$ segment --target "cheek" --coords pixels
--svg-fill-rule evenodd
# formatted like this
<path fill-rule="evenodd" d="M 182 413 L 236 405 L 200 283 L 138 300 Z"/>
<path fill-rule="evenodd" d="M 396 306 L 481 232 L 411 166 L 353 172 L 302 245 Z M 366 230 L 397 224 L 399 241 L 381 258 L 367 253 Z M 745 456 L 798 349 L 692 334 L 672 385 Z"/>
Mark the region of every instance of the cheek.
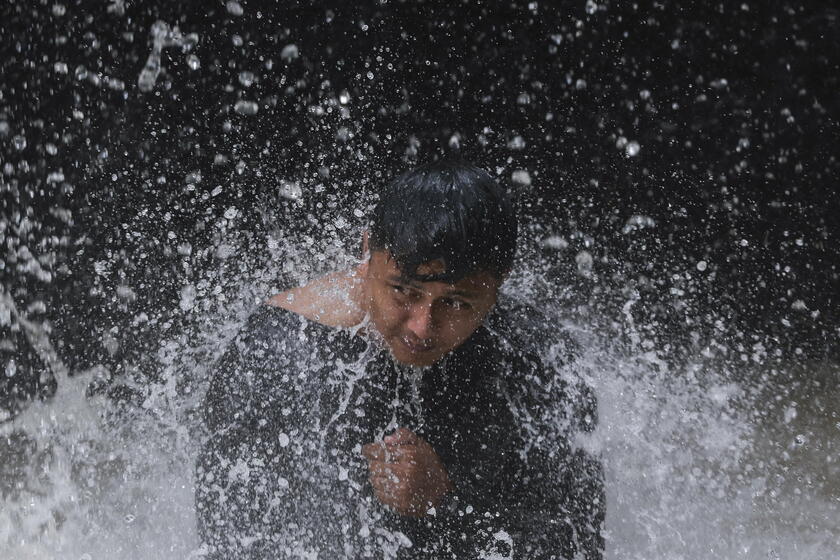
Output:
<path fill-rule="evenodd" d="M 371 306 L 371 317 L 377 329 L 381 334 L 387 334 L 398 329 L 399 325 L 404 321 L 404 317 L 405 312 L 403 307 L 394 303 L 388 294 L 379 294 L 379 297 L 375 298 Z"/>
<path fill-rule="evenodd" d="M 459 344 L 467 339 L 481 325 L 481 320 L 474 317 L 455 318 L 448 323 L 447 327 L 442 330 L 443 335 L 450 344 Z"/>

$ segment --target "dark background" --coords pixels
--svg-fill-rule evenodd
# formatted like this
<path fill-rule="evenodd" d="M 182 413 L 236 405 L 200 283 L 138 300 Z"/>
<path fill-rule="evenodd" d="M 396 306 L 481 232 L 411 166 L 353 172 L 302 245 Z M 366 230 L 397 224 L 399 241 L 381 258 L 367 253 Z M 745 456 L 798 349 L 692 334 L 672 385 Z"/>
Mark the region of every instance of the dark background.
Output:
<path fill-rule="evenodd" d="M 351 243 L 375 187 L 397 172 L 443 154 L 460 154 L 493 171 L 519 194 L 526 236 L 523 256 L 539 260 L 568 309 L 619 321 L 622 305 L 635 294 L 635 322 L 663 353 L 690 354 L 712 339 L 736 356 L 760 347 L 787 359 L 835 359 L 838 351 L 838 170 L 839 10 L 821 2 L 378 2 L 328 5 L 242 1 L 236 6 L 219 2 L 3 2 L 0 35 L 2 58 L 0 92 L 2 285 L 20 313 L 50 333 L 50 340 L 71 372 L 105 363 L 114 379 L 130 366 L 148 367 L 160 343 L 194 331 L 195 313 L 181 306 L 184 286 L 198 280 L 196 298 L 209 297 L 214 286 L 199 283 L 209 277 L 227 294 L 263 258 L 272 235 L 316 250 L 325 238 Z M 54 390 L 54 376 L 13 314 L 0 324 L 5 377 L 0 370 L 0 405 L 14 413 L 29 396 Z M 159 20 L 199 37 L 194 47 L 164 47 L 155 89 L 141 92 L 137 80 L 153 47 L 149 29 Z M 594 257 L 593 274 L 580 274 L 575 256 L 584 249 Z M 256 115 L 239 114 L 234 107 L 243 100 L 259 103 Z M 220 258 L 218 248 L 232 238 L 238 253 Z M 528 171 L 530 186 L 510 179 L 519 170 Z M 289 183 L 300 186 L 300 200 L 285 197 Z M 564 240 L 547 247 L 539 241 L 552 235 Z M 628 155 L 628 142 L 638 143 L 638 154 Z M 201 61 L 198 70 L 188 64 L 189 54 Z"/>

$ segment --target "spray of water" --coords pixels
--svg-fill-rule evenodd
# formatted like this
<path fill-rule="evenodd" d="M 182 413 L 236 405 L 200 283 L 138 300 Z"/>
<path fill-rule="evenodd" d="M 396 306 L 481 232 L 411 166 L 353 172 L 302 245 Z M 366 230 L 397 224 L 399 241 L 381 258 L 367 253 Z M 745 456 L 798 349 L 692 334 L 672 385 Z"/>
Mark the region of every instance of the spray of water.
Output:
<path fill-rule="evenodd" d="M 3 163 L 3 192 L 56 191 L 47 208 L 15 207 L 0 219 L 0 234 L 7 250 L 0 296 L 0 327 L 21 336 L 55 386 L 54 394 L 20 409 L 0 410 L 0 559 L 200 558 L 194 507 L 193 464 L 206 435 L 198 418 L 211 367 L 259 301 L 280 290 L 279 275 L 298 283 L 353 261 L 340 239 L 359 236 L 350 223 L 367 215 L 369 201 L 355 204 L 322 193 L 363 191 L 386 167 L 371 154 L 399 147 L 410 163 L 430 151 L 431 134 L 403 119 L 419 101 L 403 87 L 377 86 L 397 62 L 403 77 L 429 66 L 430 60 L 404 66 L 381 49 L 357 68 L 364 87 L 310 76 L 306 45 L 283 34 L 276 54 L 248 60 L 239 31 L 223 41 L 234 45 L 239 91 L 204 116 L 208 138 L 197 138 L 192 117 L 170 127 L 148 93 L 173 87 L 185 102 L 192 90 L 177 90 L 162 63 L 166 49 L 181 49 L 191 76 L 208 73 L 198 86 L 227 81 L 224 64 L 202 63 L 192 51 L 199 37 L 159 20 L 149 30 L 127 29 L 151 40 L 131 72 L 153 118 L 125 143 L 98 139 L 100 124 L 108 134 L 126 124 L 120 120 L 110 129 L 95 116 L 128 94 L 115 69 L 91 70 L 99 40 L 72 73 L 63 58 L 48 61 L 48 73 L 58 85 L 68 78 L 74 101 L 60 106 L 58 134 L 37 113 L 26 122 L 26 103 L 0 115 L 0 137 L 9 137 L 10 155 Z M 680 353 L 671 349 L 672 323 L 642 319 L 649 306 L 637 291 L 643 278 L 605 275 L 594 235 L 571 227 L 572 234 L 532 235 L 549 257 L 527 258 L 506 287 L 507 295 L 541 308 L 550 327 L 561 326 L 579 342 L 583 357 L 557 375 L 585 379 L 599 398 L 599 428 L 577 442 L 602 457 L 607 471 L 607 558 L 616 560 L 840 558 L 840 461 L 838 453 L 840 368 L 835 364 L 782 358 L 770 329 L 758 324 L 752 333 L 732 333 L 724 314 L 686 304 L 691 287 L 703 287 L 685 271 L 645 270 L 648 285 L 672 293 L 672 312 L 694 313 L 711 334 L 698 333 Z M 450 150 L 501 142 L 498 174 L 525 193 L 534 192 L 552 176 L 524 149 L 547 141 L 554 159 L 556 139 L 565 135 L 591 136 L 599 158 L 607 137 L 626 161 L 640 161 L 658 149 L 653 139 L 666 127 L 658 119 L 638 126 L 655 131 L 636 141 L 621 130 L 602 133 L 554 109 L 554 101 L 590 91 L 626 71 L 645 76 L 649 68 L 621 58 L 624 69 L 581 68 L 565 76 L 570 88 L 539 93 L 557 71 L 552 61 L 541 81 L 526 76 L 481 101 L 512 99 L 538 121 L 563 123 L 559 129 L 538 128 L 530 135 L 498 123 L 468 132 L 446 130 Z M 75 273 L 86 290 L 115 293 L 114 304 L 151 300 L 142 293 L 157 289 L 153 255 L 125 256 L 132 251 L 175 257 L 177 302 L 136 311 L 132 322 L 146 326 L 157 338 L 139 358 L 75 369 L 61 357 L 62 336 L 43 316 L 47 305 L 38 294 Z M 127 195 L 117 199 L 138 210 L 112 224 L 106 216 L 84 223 L 83 202 L 70 201 L 75 181 L 69 162 L 60 167 L 54 156 L 81 154 L 74 138 L 81 140 L 92 166 L 110 170 L 98 188 L 109 196 L 154 189 L 153 201 Z M 775 112 L 720 93 L 738 87 L 734 77 L 714 79 L 701 94 L 705 77 L 685 75 L 685 105 L 703 107 L 709 95 L 723 103 L 706 118 L 719 124 L 685 133 L 686 151 L 741 129 L 728 114 Z M 215 168 L 231 172 L 209 187 L 211 173 L 177 168 L 166 151 L 176 143 L 146 143 L 150 133 L 178 135 L 190 149 L 179 154 L 190 164 L 209 154 Z M 291 98 L 301 108 L 294 135 L 262 138 L 256 120 L 290 116 L 270 109 Z M 622 215 L 605 211 L 599 223 L 616 235 L 641 236 L 658 227 L 657 221 L 640 214 Z M 245 217 L 282 207 L 298 234 L 285 224 L 272 229 L 263 243 L 246 234 Z M 785 160 L 767 151 L 748 159 L 749 139 L 739 138 L 738 148 L 720 158 L 743 181 L 748 162 Z M 645 106 L 650 116 L 663 114 L 654 101 L 668 89 L 644 86 L 635 100 L 619 95 L 615 102 L 623 107 Z M 96 253 L 92 281 L 66 268 L 66 254 Z M 583 21 L 548 36 L 550 54 L 572 43 L 586 28 Z M 186 202 L 199 206 L 209 199 L 226 202 L 200 207 L 208 212 L 179 229 L 176 205 Z M 112 228 L 126 236 L 97 252 L 90 249 L 93 230 Z M 251 182 L 274 176 L 273 197 L 249 200 Z M 610 113 L 610 99 L 593 95 L 595 106 L 573 97 L 581 112 Z M 137 139 L 145 154 L 123 166 L 111 163 Z M 494 534 L 499 550 L 482 551 L 485 558 L 506 558 L 510 535 Z M 277 159 L 306 163 L 306 175 L 278 172 Z M 718 253 L 687 267 L 711 278 Z M 696 176 L 724 173 L 686 152 L 676 152 L 701 167 Z M 715 183 L 725 198 L 709 205 L 738 210 L 736 196 Z M 632 253 L 647 256 L 661 247 L 641 237 Z M 593 17 L 607 13 L 608 3 L 586 2 L 585 13 Z M 0 373 L 13 380 L 25 374 L 13 358 Z M 361 122 L 372 114 L 397 125 L 369 129 Z M 268 74 L 282 89 L 260 89 L 269 81 L 262 73 L 282 64 L 286 73 Z M 226 13 L 242 19 L 246 8 L 234 1 L 225 3 Z M 542 352 L 547 363 L 559 361 L 560 348 L 550 344 Z M 792 309 L 814 318 L 819 314 L 797 299 Z M 124 16 L 125 1 L 113 0 L 106 12 Z M 166 194 L 178 172 L 183 198 Z M 285 147 L 313 141 L 302 157 Z M 803 82 L 794 76 L 790 98 L 805 90 Z M 712 191 L 711 185 L 681 184 L 683 190 Z M 104 348 L 116 352 L 118 343 L 105 331 Z M 561 265 L 566 270 L 559 283 L 548 269 Z M 454 73 L 459 90 L 474 78 Z M 67 8 L 55 3 L 50 13 L 63 18 Z M 39 287 L 22 296 L 19 287 L 29 282 Z M 786 130 L 766 119 L 772 133 Z M 94 85 L 93 103 L 82 94 Z M 99 105 L 99 85 L 109 97 Z M 780 113 L 793 124 L 790 108 Z M 826 112 L 815 97 L 813 110 Z M 771 151 L 786 145 L 766 142 Z"/>
<path fill-rule="evenodd" d="M 577 442 L 603 457 L 608 475 L 607 557 L 619 559 L 664 558 L 756 559 L 792 557 L 829 558 L 837 553 L 832 522 L 838 515 L 837 469 L 829 409 L 838 369 L 826 365 L 820 373 L 825 391 L 815 401 L 812 387 L 784 387 L 785 367 L 769 360 L 750 365 L 734 362 L 709 348 L 677 361 L 649 342 L 633 322 L 631 293 L 616 320 L 584 319 L 547 293 L 539 271 L 531 269 L 512 278 L 506 288 L 508 295 L 533 301 L 542 293 L 541 309 L 579 341 L 584 357 L 559 375 L 574 375 L 594 386 L 599 398 L 599 429 Z M 262 294 L 270 293 L 277 266 L 261 264 L 239 278 L 237 303 L 211 303 L 214 294 L 182 296 L 180 308 L 198 316 L 192 335 L 161 342 L 157 355 L 148 357 L 157 369 L 154 382 L 138 369 L 129 371 L 118 382 L 142 397 L 124 401 L 90 393 L 90 387 L 108 376 L 102 367 L 71 373 L 57 356 L 50 335 L 18 309 L 5 290 L 0 304 L 55 376 L 58 388 L 51 400 L 35 402 L 2 426 L 4 462 L 3 507 L 0 516 L 0 549 L 10 558 L 87 557 L 182 558 L 201 554 L 194 527 L 192 466 L 203 436 L 197 414 L 208 381 L 206 372 Z M 767 369 L 764 385 L 740 383 L 737 368 Z M 557 359 L 558 347 L 548 346 L 542 355 L 547 362 Z"/>

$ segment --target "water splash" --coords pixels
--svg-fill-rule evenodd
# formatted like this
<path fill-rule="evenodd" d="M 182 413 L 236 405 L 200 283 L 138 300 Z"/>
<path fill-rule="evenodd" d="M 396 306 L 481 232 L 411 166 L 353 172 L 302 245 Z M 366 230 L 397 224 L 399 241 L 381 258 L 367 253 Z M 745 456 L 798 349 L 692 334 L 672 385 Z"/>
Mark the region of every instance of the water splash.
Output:
<path fill-rule="evenodd" d="M 171 27 L 166 23 L 159 20 L 152 25 L 150 32 L 152 40 L 152 49 L 138 77 L 138 88 L 145 93 L 151 92 L 154 88 L 157 80 L 162 69 L 161 56 L 164 48 L 176 46 L 181 47 L 184 52 L 188 52 L 198 41 L 198 35 L 194 33 L 183 35 L 177 26 Z M 189 66 L 194 69 L 194 62 Z"/>
<path fill-rule="evenodd" d="M 685 362 L 671 361 L 627 319 L 624 337 L 609 336 L 602 325 L 569 320 L 566 310 L 546 299 L 544 308 L 576 336 L 587 356 L 575 365 L 575 375 L 584 377 L 597 391 L 600 403 L 600 429 L 578 442 L 604 457 L 608 476 L 607 558 L 624 560 L 658 558 L 763 559 L 808 551 L 810 558 L 832 558 L 835 552 L 829 520 L 838 516 L 838 489 L 827 481 L 837 479 L 838 464 L 824 463 L 838 419 L 816 426 L 822 404 L 797 405 L 797 415 L 790 414 L 788 404 L 773 410 L 756 406 L 768 392 L 739 382 L 731 361 L 700 353 Z M 123 382 L 141 391 L 144 399 L 136 405 L 118 405 L 109 399 L 88 396 L 88 387 L 107 373 L 100 367 L 70 375 L 45 331 L 22 314 L 4 290 L 1 305 L 24 330 L 31 343 L 59 380 L 57 393 L 51 402 L 36 402 L 2 429 L 2 435 L 27 453 L 16 457 L 21 464 L 14 489 L 4 488 L 4 505 L 0 519 L 0 548 L 16 558 L 127 555 L 138 558 L 181 558 L 201 554 L 195 532 L 192 490 L 192 463 L 201 437 L 195 412 L 200 402 L 205 372 L 243 319 L 247 304 L 223 321 L 220 315 L 205 314 L 205 324 L 219 324 L 197 339 L 166 343 L 161 348 L 161 369 L 158 383 L 129 374 Z M 808 486 L 796 485 L 792 472 L 819 480 Z M 505 558 L 508 550 L 502 541 L 486 558 Z M 795 396 L 797 403 L 809 403 L 810 391 L 803 389 Z M 826 383 L 839 374 L 831 367 L 822 374 Z M 822 473 L 814 466 L 821 462 L 828 467 Z M 517 278 L 507 290 L 518 291 Z M 805 434 L 804 443 L 795 444 L 799 434 Z M 192 368 L 189 380 L 180 372 Z M 192 309 L 202 309 L 200 296 Z M 773 443 L 787 441 L 782 451 Z M 395 541 L 394 551 L 405 544 Z"/>

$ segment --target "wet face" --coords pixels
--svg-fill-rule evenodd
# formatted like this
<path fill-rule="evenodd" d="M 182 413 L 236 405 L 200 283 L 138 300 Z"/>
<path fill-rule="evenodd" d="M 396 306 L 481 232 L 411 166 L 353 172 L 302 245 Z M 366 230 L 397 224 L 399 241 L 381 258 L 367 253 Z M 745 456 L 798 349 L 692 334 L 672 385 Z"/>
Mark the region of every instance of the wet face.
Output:
<path fill-rule="evenodd" d="M 476 273 L 451 284 L 443 282 L 422 282 L 404 277 L 386 251 L 375 251 L 363 271 L 365 282 L 365 308 L 373 325 L 390 349 L 396 360 L 408 365 L 425 366 L 433 364 L 465 342 L 479 326 L 496 301 L 501 280 L 486 272 Z M 439 274 L 445 270 L 442 261 L 433 261 L 422 265 L 417 270 L 418 275 Z"/>

